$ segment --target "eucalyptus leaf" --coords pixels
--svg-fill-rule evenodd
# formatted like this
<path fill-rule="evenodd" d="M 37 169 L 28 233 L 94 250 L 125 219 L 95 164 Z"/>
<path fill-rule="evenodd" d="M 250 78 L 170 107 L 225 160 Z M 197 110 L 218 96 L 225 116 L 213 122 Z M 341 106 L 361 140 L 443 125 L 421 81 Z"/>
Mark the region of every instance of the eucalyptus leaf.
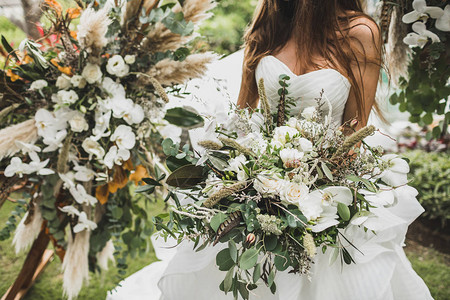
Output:
<path fill-rule="evenodd" d="M 256 284 L 261 277 L 261 266 L 259 263 L 255 265 L 253 274 L 252 279 L 253 279 L 253 283 L 255 283 Z"/>
<path fill-rule="evenodd" d="M 210 223 L 211 228 L 216 232 L 220 226 L 228 217 L 226 214 L 222 213 L 218 213 L 212 217 Z"/>
<path fill-rule="evenodd" d="M 224 280 L 224 287 L 223 291 L 226 293 L 230 291 L 232 287 L 234 271 L 234 268 L 230 268 L 227 273 Z"/>
<path fill-rule="evenodd" d="M 350 211 L 348 206 L 344 204 L 339 202 L 338 205 L 338 213 L 341 218 L 345 221 L 349 221 L 350 219 Z"/>
<path fill-rule="evenodd" d="M 328 167 L 323 161 L 321 164 L 321 166 L 323 171 L 325 175 L 330 181 L 334 181 L 334 177 L 333 177 L 332 173 Z"/>
<path fill-rule="evenodd" d="M 228 245 L 230 253 L 230 255 L 234 262 L 237 263 L 238 256 L 238 252 L 236 244 L 233 240 L 229 240 Z"/>
<path fill-rule="evenodd" d="M 228 248 L 222 250 L 217 254 L 216 259 L 216 263 L 219 268 L 219 270 L 224 271 L 226 271 L 233 267 L 235 264 L 232 259 Z"/>
<path fill-rule="evenodd" d="M 189 188 L 194 186 L 198 184 L 204 180 L 203 171 L 203 167 L 193 165 L 189 164 L 191 165 L 186 165 L 181 167 L 176 170 L 171 174 L 169 176 L 166 181 L 167 184 L 174 187 L 185 188 Z"/>
<path fill-rule="evenodd" d="M 247 270 L 254 267 L 256 265 L 258 257 L 259 252 L 256 248 L 253 248 L 246 250 L 242 255 L 239 261 L 240 268 L 243 270 Z"/>

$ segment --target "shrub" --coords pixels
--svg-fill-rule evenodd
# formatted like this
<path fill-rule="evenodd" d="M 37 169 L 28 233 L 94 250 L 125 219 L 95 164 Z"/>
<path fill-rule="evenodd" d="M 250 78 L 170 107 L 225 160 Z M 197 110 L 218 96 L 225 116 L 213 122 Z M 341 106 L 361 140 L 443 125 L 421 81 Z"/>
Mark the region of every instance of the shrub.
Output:
<path fill-rule="evenodd" d="M 410 159 L 410 165 L 411 169 L 410 176 L 411 181 L 410 185 L 416 188 L 419 192 L 418 199 L 425 209 L 423 217 L 432 220 L 436 220 L 440 222 L 443 229 L 447 224 L 447 222 L 450 218 L 450 157 L 449 152 L 439 153 L 416 150 L 401 154 Z"/>

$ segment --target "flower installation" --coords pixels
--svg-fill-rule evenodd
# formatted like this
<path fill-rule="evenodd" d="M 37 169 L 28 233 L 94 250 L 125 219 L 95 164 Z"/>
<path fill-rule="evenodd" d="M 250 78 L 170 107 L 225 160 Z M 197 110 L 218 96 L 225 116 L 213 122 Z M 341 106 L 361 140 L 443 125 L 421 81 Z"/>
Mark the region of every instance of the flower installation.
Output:
<path fill-rule="evenodd" d="M 208 17 L 213 4 L 211 0 L 188 0 L 163 4 L 155 0 L 134 0 L 102 4 L 78 1 L 78 7 L 64 11 L 59 3 L 53 0 L 46 0 L 41 7 L 51 26 L 38 41 L 24 40 L 15 51 L 2 36 L 2 43 L 6 53 L 6 71 L 2 73 L 0 116 L 1 122 L 0 139 L 0 207 L 12 192 L 23 193 L 23 197 L 7 224 L 0 232 L 0 239 L 7 239 L 15 228 L 14 241 L 17 253 L 29 247 L 41 232 L 49 237 L 62 261 L 64 294 L 70 299 L 76 297 L 91 271 L 107 268 L 108 260 L 116 256 L 120 275 L 125 275 L 126 257 L 135 255 L 146 250 L 153 227 L 143 206 L 148 199 L 134 197 L 134 189 L 138 192 L 143 181 L 159 185 L 165 174 L 156 167 L 154 149 L 162 139 L 155 127 L 165 122 L 166 90 L 177 91 L 177 85 L 202 74 L 213 57 L 210 53 L 191 53 L 186 44 L 193 39 L 196 24 Z M 27 211 L 17 227 L 16 217 Z M 75 28 L 70 21 L 79 17 L 79 25 Z M 182 116 L 182 108 L 177 108 L 177 112 Z"/>
<path fill-rule="evenodd" d="M 417 192 L 407 185 L 408 162 L 393 154 L 383 154 L 383 149 L 370 147 L 364 142 L 364 138 L 374 133 L 375 128 L 369 125 L 356 131 L 357 123 L 356 119 L 338 128 L 331 123 L 331 109 L 328 99 L 323 95 L 317 101 L 317 106 L 305 108 L 299 117 L 289 117 L 289 109 L 294 104 L 288 96 L 289 76 L 280 75 L 280 103 L 277 114 L 272 115 L 265 93 L 263 81 L 259 82 L 261 108 L 252 111 L 236 109 L 225 124 L 218 124 L 214 119 L 206 125 L 205 139 L 198 143 L 206 150 L 201 156 L 194 156 L 187 146 L 181 149 L 169 139 L 163 140 L 163 151 L 181 165 L 167 178 L 166 183 L 174 188 L 170 193 L 176 204 L 171 208 L 170 221 L 164 223 L 164 216 L 156 217 L 156 227 L 161 230 L 161 236 L 173 236 L 180 242 L 185 239 L 192 240 L 198 252 L 210 244 L 224 243 L 216 257 L 217 267 L 224 272 L 224 279 L 220 286 L 221 291 L 248 299 L 251 292 L 263 281 L 274 294 L 276 290 L 274 280 L 278 271 L 287 271 L 308 276 L 312 261 L 318 251 L 332 251 L 330 264 L 340 257 L 342 263 L 351 264 L 359 250 L 351 241 L 351 237 L 358 231 L 362 234 L 376 235 L 379 224 L 388 224 L 393 221 L 386 217 L 386 208 L 396 205 L 398 191 L 407 190 L 413 196 Z M 184 197 L 183 203 L 188 203 L 181 206 L 180 197 Z M 349 135 L 343 135 L 348 130 L 353 132 Z"/>

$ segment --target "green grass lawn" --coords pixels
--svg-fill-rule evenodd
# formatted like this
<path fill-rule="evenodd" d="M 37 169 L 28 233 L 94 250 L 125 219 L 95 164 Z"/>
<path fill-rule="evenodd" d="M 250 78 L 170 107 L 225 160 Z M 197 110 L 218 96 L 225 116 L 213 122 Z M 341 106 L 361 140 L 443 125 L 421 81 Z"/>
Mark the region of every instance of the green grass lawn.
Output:
<path fill-rule="evenodd" d="M 407 241 L 406 252 L 414 268 L 417 272 L 424 280 L 430 289 L 433 296 L 437 300 L 446 300 L 450 299 L 450 292 L 448 288 L 450 285 L 450 261 L 449 256 L 438 252 L 430 248 L 423 247 L 412 241 Z M 55 258 L 47 267 L 24 299 L 29 300 L 49 300 L 64 299 L 62 296 L 62 276 L 60 272 L 61 264 L 59 258 Z M 0 243 L 0 295 L 4 294 L 15 278 L 20 269 L 25 258 L 26 253 L 15 255 L 10 239 Z M 105 299 L 107 291 L 112 289 L 118 284 L 117 269 L 112 266 L 109 271 L 98 274 L 91 274 L 90 284 L 83 287 L 78 299 L 82 300 L 86 299 Z M 127 276 L 133 273 L 156 260 L 153 250 L 152 248 L 148 253 L 143 256 L 128 260 L 129 265 Z M 15 203 L 7 202 L 0 210 L 0 227 L 3 227 L 8 217 L 10 212 L 14 207 Z M 161 203 L 150 205 L 149 209 L 154 211 L 154 215 L 160 213 L 162 209 Z"/>

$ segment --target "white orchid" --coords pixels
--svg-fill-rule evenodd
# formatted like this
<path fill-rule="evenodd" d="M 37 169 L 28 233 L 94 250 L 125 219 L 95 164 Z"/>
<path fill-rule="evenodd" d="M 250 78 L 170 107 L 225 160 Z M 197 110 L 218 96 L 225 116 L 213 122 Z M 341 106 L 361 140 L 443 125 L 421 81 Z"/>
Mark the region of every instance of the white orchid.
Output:
<path fill-rule="evenodd" d="M 96 229 L 97 228 L 97 224 L 94 222 L 88 219 L 86 213 L 83 211 L 79 213 L 78 218 L 78 224 L 75 225 L 73 229 L 74 233 L 77 233 L 82 231 L 85 230 L 91 231 Z"/>
<path fill-rule="evenodd" d="M 89 159 L 91 159 L 93 155 L 96 156 L 97 159 L 102 159 L 105 154 L 105 151 L 98 142 L 91 137 L 89 137 L 85 139 L 82 144 L 82 148 L 89 154 Z"/>
<path fill-rule="evenodd" d="M 75 179 L 79 181 L 86 182 L 90 181 L 90 180 L 94 179 L 96 173 L 91 169 L 85 166 L 78 165 L 73 168 L 76 172 L 74 176 Z"/>
<path fill-rule="evenodd" d="M 301 116 L 308 121 L 313 121 L 316 115 L 316 107 L 312 106 L 311 107 L 307 107 L 302 111 Z"/>
<path fill-rule="evenodd" d="M 335 225 L 339 223 L 337 213 L 337 207 L 339 202 L 347 206 L 351 204 L 353 200 L 353 196 L 351 191 L 349 188 L 341 186 L 331 186 L 333 187 L 328 187 L 322 190 L 316 190 L 310 193 L 307 198 L 299 203 L 299 208 L 308 220 L 316 221 L 315 225 L 311 226 L 312 232 L 318 232 Z"/>
<path fill-rule="evenodd" d="M 65 130 L 62 130 L 58 131 L 47 131 L 42 135 L 43 139 L 43 143 L 47 145 L 48 146 L 41 151 L 45 152 L 52 152 L 62 147 L 63 143 L 64 140 L 67 135 L 67 131 Z"/>
<path fill-rule="evenodd" d="M 380 190 L 377 192 L 372 192 L 364 189 L 359 191 L 360 194 L 364 195 L 366 200 L 373 206 L 376 207 L 392 205 L 394 203 L 395 199 L 395 195 L 393 189 L 389 187 L 382 185 L 380 185 Z"/>
<path fill-rule="evenodd" d="M 25 172 L 27 165 L 23 163 L 21 159 L 18 157 L 13 157 L 10 162 L 10 164 L 6 167 L 4 171 L 4 175 L 7 177 L 11 177 L 15 175 L 17 175 L 21 178 L 24 176 L 22 175 L 27 173 Z"/>
<path fill-rule="evenodd" d="M 229 166 L 223 170 L 230 171 L 234 171 L 237 175 L 237 179 L 240 181 L 247 179 L 248 177 L 243 167 L 247 162 L 245 155 L 241 154 L 235 158 L 231 158 L 228 162 Z"/>
<path fill-rule="evenodd" d="M 54 174 L 54 171 L 44 167 L 46 167 L 50 160 L 51 159 L 47 159 L 44 161 L 40 161 L 40 159 L 36 152 L 28 152 L 29 156 L 31 159 L 30 163 L 27 165 L 26 170 L 26 174 L 30 174 L 35 172 L 40 175 L 47 175 Z"/>
<path fill-rule="evenodd" d="M 51 112 L 45 109 L 41 108 L 42 109 L 38 109 L 36 113 L 34 118 L 35 120 L 35 125 L 38 131 L 38 133 L 41 137 L 43 135 L 45 131 L 47 131 L 52 128 L 55 121 L 55 118 Z"/>
<path fill-rule="evenodd" d="M 441 17 L 444 13 L 444 12 L 441 8 L 432 6 L 427 6 L 426 1 L 424 0 L 414 0 L 412 4 L 414 10 L 406 14 L 402 17 L 402 21 L 407 24 L 412 23 L 418 20 L 425 21 L 430 17 L 436 19 Z"/>
<path fill-rule="evenodd" d="M 117 147 L 120 149 L 132 149 L 134 146 L 136 141 L 136 137 L 130 126 L 124 125 L 119 125 L 111 136 L 110 140 L 116 143 Z"/>
<path fill-rule="evenodd" d="M 122 162 L 128 160 L 130 157 L 130 151 L 126 149 L 120 149 L 116 147 L 118 146 L 112 146 L 107 153 L 104 158 L 104 164 L 110 169 L 112 169 L 115 164 L 118 165 L 122 165 Z"/>
<path fill-rule="evenodd" d="M 101 111 L 97 110 L 95 113 L 95 118 L 96 124 L 92 131 L 93 135 L 94 135 L 93 140 L 98 140 L 103 137 L 108 136 L 110 135 L 110 131 L 106 132 L 106 131 L 109 127 L 111 115 L 111 111 L 107 111 L 106 113 L 102 113 Z"/>
<path fill-rule="evenodd" d="M 292 143 L 300 150 L 303 152 L 309 152 L 313 150 L 313 146 L 312 142 L 305 138 L 295 138 Z"/>
<path fill-rule="evenodd" d="M 134 124 L 138 124 L 142 122 L 144 118 L 144 112 L 141 106 L 135 103 L 130 99 L 120 98 L 116 97 L 116 98 L 111 99 L 113 114 L 114 118 L 122 118 L 130 125 Z"/>
<path fill-rule="evenodd" d="M 269 175 L 259 174 L 261 175 L 257 175 L 256 179 L 254 181 L 253 186 L 257 192 L 258 192 L 262 195 L 268 197 L 275 197 L 273 196 L 279 195 L 279 193 L 283 185 L 283 180 L 282 180 L 278 178 L 272 177 Z"/>
<path fill-rule="evenodd" d="M 97 199 L 93 196 L 87 193 L 83 185 L 82 184 L 78 184 L 73 187 L 69 188 L 69 191 L 72 196 L 77 203 L 81 204 L 94 205 L 97 203 Z"/>
<path fill-rule="evenodd" d="M 287 126 L 281 126 L 275 128 L 273 137 L 271 143 L 271 145 L 275 148 L 280 148 L 284 147 L 284 146 L 288 140 L 290 140 L 295 136 L 299 134 L 298 130 L 294 128 Z"/>
<path fill-rule="evenodd" d="M 431 39 L 432 43 L 440 42 L 440 40 L 438 36 L 434 33 L 426 29 L 426 25 L 420 21 L 413 24 L 412 28 L 414 32 L 408 33 L 406 37 L 403 40 L 404 43 L 410 46 L 418 46 L 421 48 L 425 46 L 428 41 L 428 39 Z"/>
<path fill-rule="evenodd" d="M 16 146 L 19 147 L 19 148 L 23 154 L 26 154 L 30 152 L 40 152 L 41 150 L 39 147 L 33 144 L 27 143 L 25 143 L 21 141 L 15 141 Z"/>
<path fill-rule="evenodd" d="M 436 28 L 437 29 L 441 31 L 448 32 L 450 31 L 450 4 L 447 4 L 444 9 L 444 14 L 436 20 L 435 26 Z"/>
<path fill-rule="evenodd" d="M 126 93 L 124 88 L 120 83 L 116 83 L 114 80 L 109 77 L 105 77 L 102 82 L 102 88 L 112 96 L 115 97 L 124 98 L 126 97 Z"/>
<path fill-rule="evenodd" d="M 395 154 L 388 154 L 381 157 L 381 159 L 385 168 L 382 173 L 378 175 L 384 182 L 390 186 L 395 187 L 407 184 L 408 180 L 407 179 L 407 175 L 410 169 L 408 163 L 397 155 Z"/>
<path fill-rule="evenodd" d="M 80 213 L 74 206 L 71 205 L 65 206 L 59 209 L 61 210 L 61 211 L 72 217 L 81 215 L 80 214 Z"/>
<path fill-rule="evenodd" d="M 75 188 L 75 181 L 74 183 L 75 177 L 73 172 L 68 172 L 66 173 L 58 173 L 58 175 L 63 182 L 63 186 L 64 188 L 69 190 L 73 188 Z"/>

